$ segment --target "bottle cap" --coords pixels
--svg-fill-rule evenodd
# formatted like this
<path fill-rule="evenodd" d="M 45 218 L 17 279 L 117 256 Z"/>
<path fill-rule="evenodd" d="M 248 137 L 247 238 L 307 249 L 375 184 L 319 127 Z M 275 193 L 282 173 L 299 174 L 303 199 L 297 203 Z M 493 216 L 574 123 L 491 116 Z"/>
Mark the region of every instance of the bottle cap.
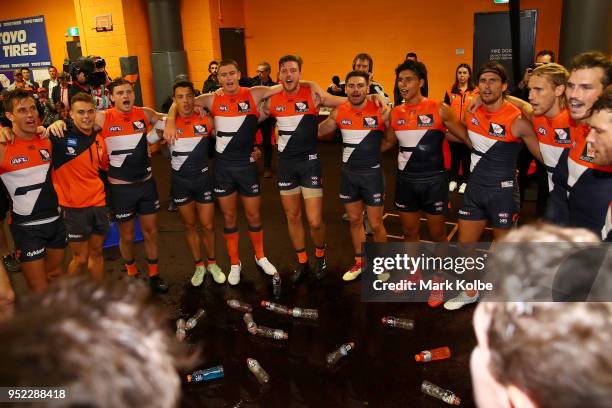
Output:
<path fill-rule="evenodd" d="M 262 300 L 261 302 L 261 306 L 263 307 L 267 307 L 268 306 L 270 302 L 265 300 Z"/>
<path fill-rule="evenodd" d="M 187 382 L 191 382 L 192 381 L 192 377 L 191 375 L 187 375 L 186 379 L 187 377 Z"/>

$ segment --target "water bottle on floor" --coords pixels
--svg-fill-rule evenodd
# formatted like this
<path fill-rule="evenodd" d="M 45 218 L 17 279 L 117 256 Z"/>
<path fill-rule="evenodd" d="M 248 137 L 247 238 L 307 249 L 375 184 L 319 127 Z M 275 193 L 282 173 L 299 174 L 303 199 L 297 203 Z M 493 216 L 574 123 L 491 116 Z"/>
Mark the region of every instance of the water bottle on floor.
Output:
<path fill-rule="evenodd" d="M 199 320 L 200 319 L 205 316 L 206 313 L 204 309 L 199 309 L 194 316 L 187 320 L 185 328 L 186 330 L 190 330 L 194 328 Z"/>
<path fill-rule="evenodd" d="M 224 377 L 224 371 L 223 366 L 220 365 L 203 370 L 198 370 L 187 376 L 187 381 L 192 383 L 209 381 L 215 379 Z"/>
<path fill-rule="evenodd" d="M 261 306 L 265 308 L 270 311 L 280 314 L 288 315 L 288 309 L 286 306 L 272 302 L 271 302 L 264 300 L 262 301 L 261 302 Z"/>
<path fill-rule="evenodd" d="M 259 383 L 263 385 L 269 382 L 270 378 L 268 374 L 261 366 L 257 360 L 251 358 L 247 358 L 247 364 L 248 368 L 255 376 Z"/>
<path fill-rule="evenodd" d="M 326 355 L 326 361 L 329 366 L 335 365 L 338 361 L 344 357 L 351 351 L 355 348 L 354 342 L 350 342 L 343 344 L 336 350 Z"/>
<path fill-rule="evenodd" d="M 231 300 L 227 300 L 227 304 L 230 308 L 241 311 L 241 312 L 248 313 L 252 312 L 252 307 L 250 304 L 240 301 L 236 299 L 229 299 Z"/>
<path fill-rule="evenodd" d="M 288 334 L 282 330 L 280 329 L 275 329 L 264 326 L 258 326 L 257 329 L 257 333 L 259 336 L 271 338 L 277 340 L 287 340 L 288 338 Z"/>
<path fill-rule="evenodd" d="M 245 313 L 243 317 L 243 319 L 246 325 L 247 329 L 248 332 L 254 335 L 257 334 L 257 325 L 255 322 L 251 313 Z"/>
<path fill-rule="evenodd" d="M 186 335 L 186 324 L 185 320 L 181 318 L 176 321 L 176 327 L 177 325 L 176 333 L 176 337 L 179 341 L 183 341 L 185 339 Z"/>
<path fill-rule="evenodd" d="M 427 362 L 439 360 L 448 359 L 451 357 L 451 350 L 447 347 L 442 347 L 429 350 L 425 350 L 415 355 L 415 360 L 418 362 Z"/>
<path fill-rule="evenodd" d="M 445 402 L 450 405 L 460 405 L 461 400 L 452 391 L 444 389 L 428 381 L 423 381 L 421 387 L 421 391 L 426 394 L 433 397 L 441 400 Z"/>
<path fill-rule="evenodd" d="M 382 318 L 382 323 L 390 327 L 394 327 L 408 330 L 412 330 L 414 327 L 414 321 L 409 319 L 395 317 L 393 316 L 387 316 Z"/>
<path fill-rule="evenodd" d="M 318 310 L 314 309 L 300 308 L 293 308 L 288 310 L 288 314 L 291 316 L 296 317 L 300 317 L 305 319 L 316 320 L 318 319 Z"/>

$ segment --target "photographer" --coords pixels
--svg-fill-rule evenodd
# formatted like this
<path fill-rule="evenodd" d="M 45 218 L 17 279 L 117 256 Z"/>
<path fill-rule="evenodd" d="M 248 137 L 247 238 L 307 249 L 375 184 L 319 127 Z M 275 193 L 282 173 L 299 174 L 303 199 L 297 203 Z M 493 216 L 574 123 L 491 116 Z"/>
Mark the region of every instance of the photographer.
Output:
<path fill-rule="evenodd" d="M 96 56 L 79 58 L 76 62 L 70 63 L 68 70 L 72 79 L 72 84 L 70 88 L 69 95 L 70 100 L 75 95 L 80 92 L 92 95 L 97 110 L 105 110 L 111 107 L 110 94 L 107 85 L 111 82 L 105 69 L 106 64 L 103 58 Z"/>

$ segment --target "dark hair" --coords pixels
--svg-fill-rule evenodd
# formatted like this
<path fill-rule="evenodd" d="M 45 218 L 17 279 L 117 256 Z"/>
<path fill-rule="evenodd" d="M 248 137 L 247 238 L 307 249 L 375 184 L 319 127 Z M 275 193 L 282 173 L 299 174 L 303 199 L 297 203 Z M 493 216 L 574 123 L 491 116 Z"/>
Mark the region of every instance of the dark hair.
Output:
<path fill-rule="evenodd" d="M 215 60 L 213 60 L 208 64 L 208 68 L 209 70 L 211 66 L 214 65 L 219 65 L 219 62 Z"/>
<path fill-rule="evenodd" d="M 570 67 L 570 72 L 580 69 L 595 68 L 602 68 L 604 72 L 604 76 L 602 80 L 603 87 L 606 88 L 612 81 L 612 62 L 609 56 L 599 51 L 589 51 L 578 55 L 573 58 Z"/>
<path fill-rule="evenodd" d="M 473 80 L 472 74 L 472 70 L 470 65 L 466 63 L 462 63 L 457 66 L 455 73 L 455 79 L 451 92 L 454 93 L 459 93 L 459 85 L 457 77 L 458 69 L 463 68 L 467 69 L 469 76 L 467 85 L 467 89 L 468 91 L 472 91 L 475 87 Z"/>
<path fill-rule="evenodd" d="M 114 88 L 120 86 L 125 85 L 129 85 L 133 88 L 133 83 L 123 78 L 119 77 L 110 82 L 108 86 L 109 91 L 112 95 L 113 94 Z"/>
<path fill-rule="evenodd" d="M 281 66 L 281 65 L 287 62 L 296 62 L 298 65 L 299 70 L 301 71 L 302 64 L 303 62 L 302 58 L 296 55 L 285 55 L 279 59 L 279 71 Z"/>
<path fill-rule="evenodd" d="M 70 103 L 72 107 L 76 102 L 82 102 L 89 103 L 95 106 L 95 104 L 91 95 L 83 92 L 78 92 L 70 99 Z"/>
<path fill-rule="evenodd" d="M 26 71 L 30 72 L 29 68 L 23 67 L 19 70 L 22 72 L 25 70 Z"/>
<path fill-rule="evenodd" d="M 415 61 L 419 61 L 418 60 L 417 54 L 413 52 L 410 52 L 406 54 L 405 59 L 406 60 L 408 60 L 410 58 L 414 58 Z"/>
<path fill-rule="evenodd" d="M 426 66 L 422 62 L 410 60 L 407 60 L 402 63 L 396 67 L 395 71 L 396 77 L 396 81 L 400 72 L 405 70 L 409 70 L 415 73 L 415 74 L 419 80 L 423 79 L 424 81 L 427 77 L 427 71 Z"/>
<path fill-rule="evenodd" d="M 367 60 L 369 63 L 369 67 L 368 72 L 371 73 L 373 72 L 373 60 L 371 56 L 369 54 L 365 53 L 358 53 L 353 60 L 352 65 L 352 69 L 355 70 L 355 67 L 357 60 Z"/>
<path fill-rule="evenodd" d="M 54 69 L 57 71 L 57 68 L 55 66 L 51 65 L 47 68 L 49 69 L 53 68 Z"/>
<path fill-rule="evenodd" d="M 501 77 L 502 83 L 507 83 L 508 77 L 505 67 L 497 61 L 487 61 L 482 65 L 478 71 L 476 76 L 478 81 L 483 73 L 491 72 L 496 74 Z"/>
<path fill-rule="evenodd" d="M 105 407 L 127 408 L 135 405 L 162 408 L 177 407 L 181 393 L 181 383 L 178 370 L 192 368 L 195 358 L 183 343 L 177 342 L 169 329 L 167 316 L 156 303 L 152 302 L 147 288 L 139 282 L 128 283 L 115 281 L 95 283 L 86 276 L 60 278 L 41 295 L 26 296 L 22 304 L 23 308 L 13 319 L 0 326 L 0 345 L 3 355 L 0 371 L 0 383 L 23 387 L 30 386 L 62 387 L 70 397 L 70 403 L 62 406 Z"/>
<path fill-rule="evenodd" d="M 192 82 L 187 80 L 181 80 L 175 82 L 172 88 L 173 92 L 172 92 L 174 96 L 174 94 L 176 89 L 180 87 L 189 88 L 194 95 L 195 95 L 195 91 L 194 86 Z"/>
<path fill-rule="evenodd" d="M 271 71 L 271 67 L 269 63 L 264 61 L 264 62 L 259 63 L 258 66 L 264 66 L 266 71 L 272 72 Z"/>
<path fill-rule="evenodd" d="M 30 98 L 36 101 L 32 93 L 32 92 L 26 90 L 22 88 L 15 88 L 7 93 L 3 101 L 4 107 L 5 112 L 13 112 L 14 105 L 13 101 L 19 101 Z"/>
<path fill-rule="evenodd" d="M 555 54 L 553 51 L 549 50 L 540 50 L 536 55 L 536 59 L 541 56 L 549 55 L 551 57 L 551 61 L 549 61 L 555 63 Z"/>
<path fill-rule="evenodd" d="M 604 110 L 612 110 L 612 89 L 606 89 L 604 92 L 597 100 L 593 105 L 591 109 L 591 113 L 598 112 Z"/>
<path fill-rule="evenodd" d="M 237 62 L 235 60 L 231 59 L 222 59 L 219 64 L 219 68 L 226 66 L 232 65 L 239 71 L 240 69 Z"/>
<path fill-rule="evenodd" d="M 348 83 L 348 80 L 353 77 L 361 77 L 365 79 L 367 84 L 369 84 L 369 76 L 367 73 L 360 71 L 352 71 L 347 74 L 345 79 L 345 83 Z"/>

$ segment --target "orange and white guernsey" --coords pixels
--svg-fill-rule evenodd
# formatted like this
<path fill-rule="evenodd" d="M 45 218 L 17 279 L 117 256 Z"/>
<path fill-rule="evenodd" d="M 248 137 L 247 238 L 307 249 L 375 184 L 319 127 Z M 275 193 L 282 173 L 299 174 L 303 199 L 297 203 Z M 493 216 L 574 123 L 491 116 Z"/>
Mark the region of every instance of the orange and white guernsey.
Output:
<path fill-rule="evenodd" d="M 279 159 L 302 160 L 316 159 L 316 149 L 318 122 L 318 111 L 312 98 L 311 88 L 302 86 L 295 95 L 287 95 L 285 91 L 274 95 L 270 99 L 270 115 L 276 119 L 279 137 L 278 141 Z"/>
<path fill-rule="evenodd" d="M 522 140 L 512 134 L 512 122 L 521 115 L 520 110 L 508 102 L 504 102 L 501 108 L 494 112 L 489 112 L 482 105 L 473 113 L 466 113 L 466 125 L 473 148 L 471 158 L 471 167 L 470 182 L 484 186 L 497 187 L 514 187 L 516 162 L 521 146 Z"/>
<path fill-rule="evenodd" d="M 175 143 L 169 146 L 171 155 L 171 165 L 173 173 L 184 178 L 188 178 L 197 177 L 208 170 L 208 146 L 212 129 L 209 121 L 207 117 L 201 117 L 195 113 L 188 117 L 176 116 L 176 138 Z"/>
<path fill-rule="evenodd" d="M 38 134 L 32 139 L 27 141 L 17 137 L 13 143 L 5 146 L 4 158 L 0 166 L 0 176 L 12 200 L 12 222 L 19 225 L 32 225 L 48 223 L 59 218 L 58 199 L 51 180 L 51 155 L 52 151 L 51 142 L 47 139 L 41 139 Z"/>
<path fill-rule="evenodd" d="M 240 87 L 238 93 L 234 95 L 215 95 L 211 111 L 214 118 L 214 125 L 217 131 L 215 160 L 219 163 L 224 163 L 230 165 L 244 165 L 252 162 L 251 155 L 256 139 L 259 114 L 253 98 L 248 88 Z"/>
<path fill-rule="evenodd" d="M 337 112 L 336 123 L 342 134 L 343 144 L 343 156 L 342 158 L 343 166 L 349 170 L 364 170 L 373 168 L 377 168 L 381 166 L 381 158 L 380 149 L 385 127 L 384 120 L 378 108 L 374 102 L 368 100 L 362 109 L 355 109 L 348 101 L 337 107 Z"/>
<path fill-rule="evenodd" d="M 394 130 L 399 143 L 398 170 L 400 174 L 412 177 L 428 177 L 444 172 L 444 165 L 442 148 L 445 137 L 445 128 L 439 115 L 440 103 L 424 97 L 418 104 L 412 105 L 403 104 L 396 107 L 391 111 L 390 125 Z"/>
<path fill-rule="evenodd" d="M 109 177 L 128 182 L 136 182 L 144 180 L 151 175 L 151 166 L 148 151 L 148 146 L 146 135 L 149 127 L 149 123 L 143 109 L 139 107 L 133 107 L 130 113 L 123 113 L 114 108 L 109 109 L 105 111 L 105 121 L 99 135 L 104 139 L 109 160 Z"/>
<path fill-rule="evenodd" d="M 537 135 L 540 149 L 548 175 L 549 191 L 553 190 L 553 184 L 552 175 L 559 162 L 559 159 L 564 150 L 572 147 L 571 122 L 568 109 L 564 109 L 557 115 L 550 119 L 543 115 L 534 117 L 533 123 L 533 127 Z"/>

